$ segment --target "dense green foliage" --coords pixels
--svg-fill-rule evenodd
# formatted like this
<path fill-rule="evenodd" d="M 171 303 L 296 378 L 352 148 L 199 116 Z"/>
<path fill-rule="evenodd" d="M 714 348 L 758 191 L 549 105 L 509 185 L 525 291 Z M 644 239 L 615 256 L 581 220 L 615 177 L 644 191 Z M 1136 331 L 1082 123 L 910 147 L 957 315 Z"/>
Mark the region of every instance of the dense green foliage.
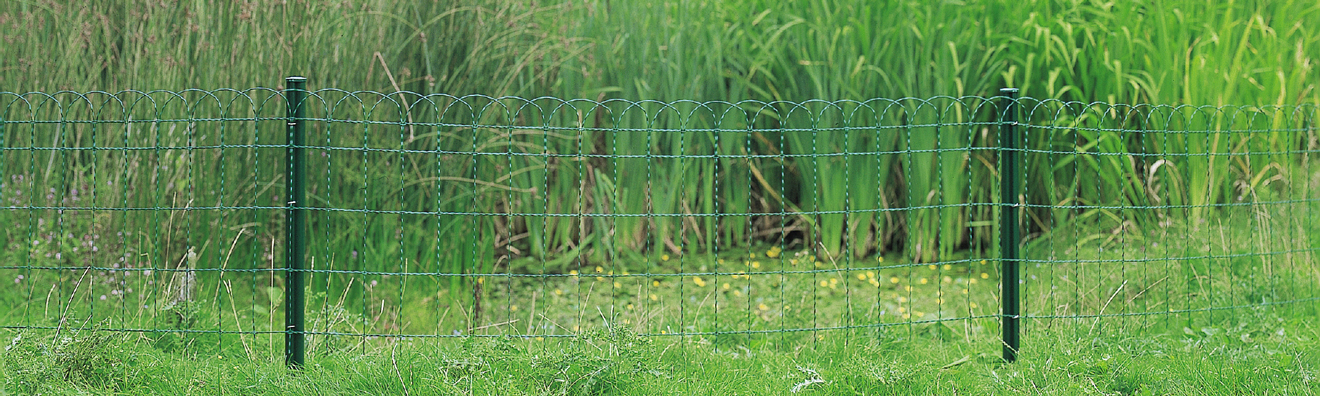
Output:
<path fill-rule="evenodd" d="M 277 86 L 284 75 L 308 75 L 313 87 L 430 93 L 708 101 L 843 99 L 994 95 L 1000 87 L 1020 87 L 1029 96 L 1083 102 L 1212 105 L 1278 105 L 1316 102 L 1316 69 L 1311 54 L 1320 53 L 1320 6 L 1304 1 L 1260 2 L 1159 1 L 1146 3 L 1066 1 L 999 2 L 841 1 L 757 2 L 567 2 L 548 5 L 506 0 L 464 2 L 298 1 L 279 3 L 93 1 L 76 6 L 34 1 L 9 2 L 0 13 L 6 32 L 0 79 L 9 91 L 163 89 Z M 617 170 L 653 165 L 640 159 L 510 164 L 545 169 L 515 178 L 501 175 L 498 166 L 481 167 L 472 178 L 512 188 L 518 195 L 491 188 L 484 211 L 539 212 L 553 210 L 535 202 L 581 202 L 578 211 L 679 213 L 817 211 L 959 204 L 992 200 L 993 155 L 969 151 L 847 157 L 849 161 L 786 159 L 668 161 L 655 164 L 646 177 L 626 177 Z M 914 128 L 889 136 L 845 132 L 725 134 L 656 133 L 607 141 L 615 132 L 587 130 L 545 149 L 563 153 L 779 154 L 945 149 L 996 145 L 994 136 L 965 128 Z M 898 248 L 919 261 L 935 260 L 988 238 L 988 229 L 968 229 L 969 221 L 990 215 L 961 210 L 910 210 L 899 216 L 824 215 L 792 220 L 791 226 L 809 231 L 806 244 L 836 258 L 845 247 L 858 256 Z M 647 230 L 629 218 L 608 226 L 625 234 L 607 239 L 601 225 L 530 221 L 506 225 L 514 234 L 533 233 L 520 247 L 525 251 L 566 253 L 584 236 L 596 236 L 589 249 L 598 260 L 608 251 L 659 248 L 662 244 L 717 249 L 770 239 L 749 217 L 694 222 L 689 230 L 670 219 L 655 219 Z M 1246 147 L 1232 135 L 1160 147 L 1114 134 L 1079 136 L 1075 133 L 1033 137 L 1038 148 L 1067 151 L 1078 145 L 1096 152 L 1143 153 L 1286 151 L 1310 147 L 1305 133 Z M 737 117 L 672 118 L 663 125 L 638 117 L 560 115 L 557 126 L 670 128 L 823 127 L 854 121 L 840 115 L 793 124 L 775 118 L 792 116 L 790 106 L 778 105 Z M 1254 127 L 1257 123 L 1214 113 L 1186 123 L 1145 124 L 1151 110 L 1073 109 L 1072 118 L 1038 117 L 1036 122 L 1054 125 L 1188 130 Z M 1210 181 L 1202 177 L 1229 166 L 1223 158 L 1177 167 L 1188 205 L 1228 203 L 1234 184 L 1257 176 L 1271 161 L 1248 165 Z M 1152 175 L 1149 162 L 1111 169 L 1096 165 L 1063 176 L 1028 168 L 1028 185 L 1084 174 L 1102 174 L 1109 192 Z M 944 109 L 907 100 L 891 112 L 876 110 L 877 124 L 904 126 L 948 120 Z M 1255 113 L 1271 127 L 1306 127 L 1311 118 Z M 1089 201 L 1096 204 L 1139 203 L 1156 193 L 1138 192 Z M 579 193 L 612 194 L 616 208 L 603 208 L 602 197 L 579 197 Z M 1036 161 L 1047 169 L 1072 160 L 1062 155 Z M 1036 198 L 1059 204 L 1072 192 L 1064 190 Z M 513 138 L 500 131 L 454 130 L 458 133 Z M 658 196 L 655 185 L 676 187 L 673 197 Z M 426 109 L 413 103 L 414 121 L 426 121 Z M 527 143 L 545 146 L 559 141 L 526 136 Z M 417 149 L 444 147 L 442 143 L 413 142 Z M 994 114 L 963 109 L 983 121 Z M 1087 112 L 1111 117 L 1107 122 L 1087 118 Z M 532 117 L 503 121 L 528 126 Z M 494 145 L 483 150 L 531 150 Z M 548 198 L 527 189 L 541 184 Z M 575 106 L 588 115 L 606 110 Z"/>
<path fill-rule="evenodd" d="M 0 356 L 0 392 L 286 392 L 301 387 L 344 392 L 486 393 L 511 388 L 531 393 L 782 393 L 799 384 L 821 393 L 1004 392 L 1160 394 L 1204 391 L 1206 372 L 1220 373 L 1219 392 L 1303 392 L 1316 386 L 1315 326 L 1306 321 L 1315 291 L 1312 212 L 1320 50 L 1320 4 L 1307 1 L 886 1 L 838 0 L 634 1 L 424 0 L 265 1 L 11 0 L 0 3 L 0 96 L 0 205 L 25 208 L 0 211 L 0 282 L 0 325 L 33 328 L 4 332 L 9 345 Z M 524 338 L 453 342 L 312 334 L 306 376 L 287 376 L 280 366 L 284 129 L 280 85 L 287 75 L 306 75 L 314 92 L 310 124 L 309 196 L 314 201 L 308 253 L 312 269 L 361 272 L 311 274 L 307 314 L 312 331 L 355 334 L 528 335 Z M 1023 89 L 1024 153 L 1026 252 L 1031 261 L 1024 302 L 1029 321 L 1024 365 L 997 364 L 996 220 L 998 126 L 1004 86 Z M 1118 337 L 1129 329 L 1165 334 L 1154 339 Z"/>

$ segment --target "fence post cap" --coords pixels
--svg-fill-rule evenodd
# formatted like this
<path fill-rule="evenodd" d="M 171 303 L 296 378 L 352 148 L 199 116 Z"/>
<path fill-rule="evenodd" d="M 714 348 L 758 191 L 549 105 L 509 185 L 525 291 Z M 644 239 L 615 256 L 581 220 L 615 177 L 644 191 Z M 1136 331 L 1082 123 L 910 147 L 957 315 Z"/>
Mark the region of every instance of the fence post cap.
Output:
<path fill-rule="evenodd" d="M 290 76 L 286 78 L 287 83 L 288 82 L 306 82 L 307 78 L 306 77 L 298 76 Z"/>
<path fill-rule="evenodd" d="M 999 92 L 1007 94 L 1017 93 L 1020 91 L 1019 88 L 1001 88 Z"/>

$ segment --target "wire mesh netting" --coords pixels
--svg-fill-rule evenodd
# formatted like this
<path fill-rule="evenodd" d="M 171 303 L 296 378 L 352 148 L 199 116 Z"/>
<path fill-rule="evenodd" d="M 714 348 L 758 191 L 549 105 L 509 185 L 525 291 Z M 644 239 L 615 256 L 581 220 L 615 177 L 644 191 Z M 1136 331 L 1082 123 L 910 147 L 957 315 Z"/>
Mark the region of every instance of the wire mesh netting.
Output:
<path fill-rule="evenodd" d="M 1022 316 L 1029 331 L 1179 330 L 1203 320 L 1318 299 L 1311 216 L 1317 176 L 1309 164 L 1317 144 L 1315 106 L 1153 106 L 979 97 L 786 102 L 604 101 L 313 90 L 306 93 L 302 119 L 288 119 L 286 91 L 260 88 L 244 90 L 0 94 L 0 212 L 6 246 L 0 276 L 13 284 L 0 294 L 0 328 L 39 332 L 90 329 L 141 333 L 161 348 L 206 350 L 258 358 L 281 356 L 285 322 L 289 151 L 305 152 L 305 326 L 309 353 L 330 353 L 403 337 L 519 336 L 539 340 L 605 327 L 716 344 L 794 345 L 834 334 L 862 336 L 899 331 L 998 345 L 1000 320 L 1000 172 L 1016 172 L 1024 182 L 1018 195 L 1021 257 Z M 1004 127 L 1019 126 L 1018 165 L 1000 169 Z M 294 121 L 305 126 L 305 145 L 289 144 Z M 1012 102 L 1022 121 L 1005 121 Z"/>

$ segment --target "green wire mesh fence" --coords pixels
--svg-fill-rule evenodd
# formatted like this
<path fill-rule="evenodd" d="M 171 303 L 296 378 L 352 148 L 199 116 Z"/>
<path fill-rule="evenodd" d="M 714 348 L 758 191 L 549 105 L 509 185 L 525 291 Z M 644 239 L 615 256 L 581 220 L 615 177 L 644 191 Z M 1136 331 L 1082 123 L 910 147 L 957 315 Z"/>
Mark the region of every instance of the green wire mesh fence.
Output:
<path fill-rule="evenodd" d="M 724 346 L 806 344 L 831 335 L 872 336 L 899 331 L 998 345 L 1003 323 L 1020 323 L 1024 331 L 1171 331 L 1262 307 L 1303 308 L 1318 298 L 1310 192 L 1320 180 L 1309 164 L 1317 144 L 1315 106 L 1178 106 L 1077 103 L 1012 96 L 788 102 L 605 101 L 310 90 L 291 79 L 289 89 L 0 93 L 0 218 L 4 231 L 0 328 L 29 333 L 112 331 L 140 333 L 160 348 L 261 358 L 330 353 L 406 338 L 520 337 L 539 343 L 603 327 Z M 1015 259 L 1000 246 L 1004 224 L 1021 230 Z M 1001 176 L 1020 177 L 1020 187 L 1001 190 Z"/>

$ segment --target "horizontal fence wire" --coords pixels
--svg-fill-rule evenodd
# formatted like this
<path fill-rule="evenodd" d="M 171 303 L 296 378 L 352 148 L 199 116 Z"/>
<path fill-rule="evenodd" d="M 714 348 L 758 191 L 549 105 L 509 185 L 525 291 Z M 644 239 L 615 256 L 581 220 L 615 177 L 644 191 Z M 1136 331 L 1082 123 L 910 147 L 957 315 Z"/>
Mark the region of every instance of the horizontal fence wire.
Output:
<path fill-rule="evenodd" d="M 647 336 L 678 336 L 718 345 L 795 345 L 835 334 L 870 335 L 897 331 L 998 344 L 1001 319 L 998 212 L 1005 205 L 1018 205 L 1021 230 L 1021 308 L 1024 331 L 1173 331 L 1262 308 L 1290 309 L 1320 299 L 1311 220 L 1317 176 L 1310 163 L 1317 146 L 1315 106 L 1190 106 L 1081 103 L 1023 97 L 953 97 L 792 102 L 604 101 L 325 90 L 308 91 L 302 119 L 289 120 L 284 90 L 257 88 L 247 90 L 0 93 L 0 220 L 5 226 L 0 278 L 13 283 L 1 296 L 0 328 L 38 333 L 87 329 L 139 333 L 159 347 L 278 359 L 284 330 L 287 150 L 300 147 L 306 154 L 306 332 L 310 354 L 326 354 L 397 338 L 522 337 L 533 339 L 572 337 L 594 328 L 622 328 Z M 1017 103 L 1019 202 L 1001 203 L 999 162 L 1008 101 Z M 291 145 L 287 124 L 293 120 L 306 126 L 305 145 Z"/>

